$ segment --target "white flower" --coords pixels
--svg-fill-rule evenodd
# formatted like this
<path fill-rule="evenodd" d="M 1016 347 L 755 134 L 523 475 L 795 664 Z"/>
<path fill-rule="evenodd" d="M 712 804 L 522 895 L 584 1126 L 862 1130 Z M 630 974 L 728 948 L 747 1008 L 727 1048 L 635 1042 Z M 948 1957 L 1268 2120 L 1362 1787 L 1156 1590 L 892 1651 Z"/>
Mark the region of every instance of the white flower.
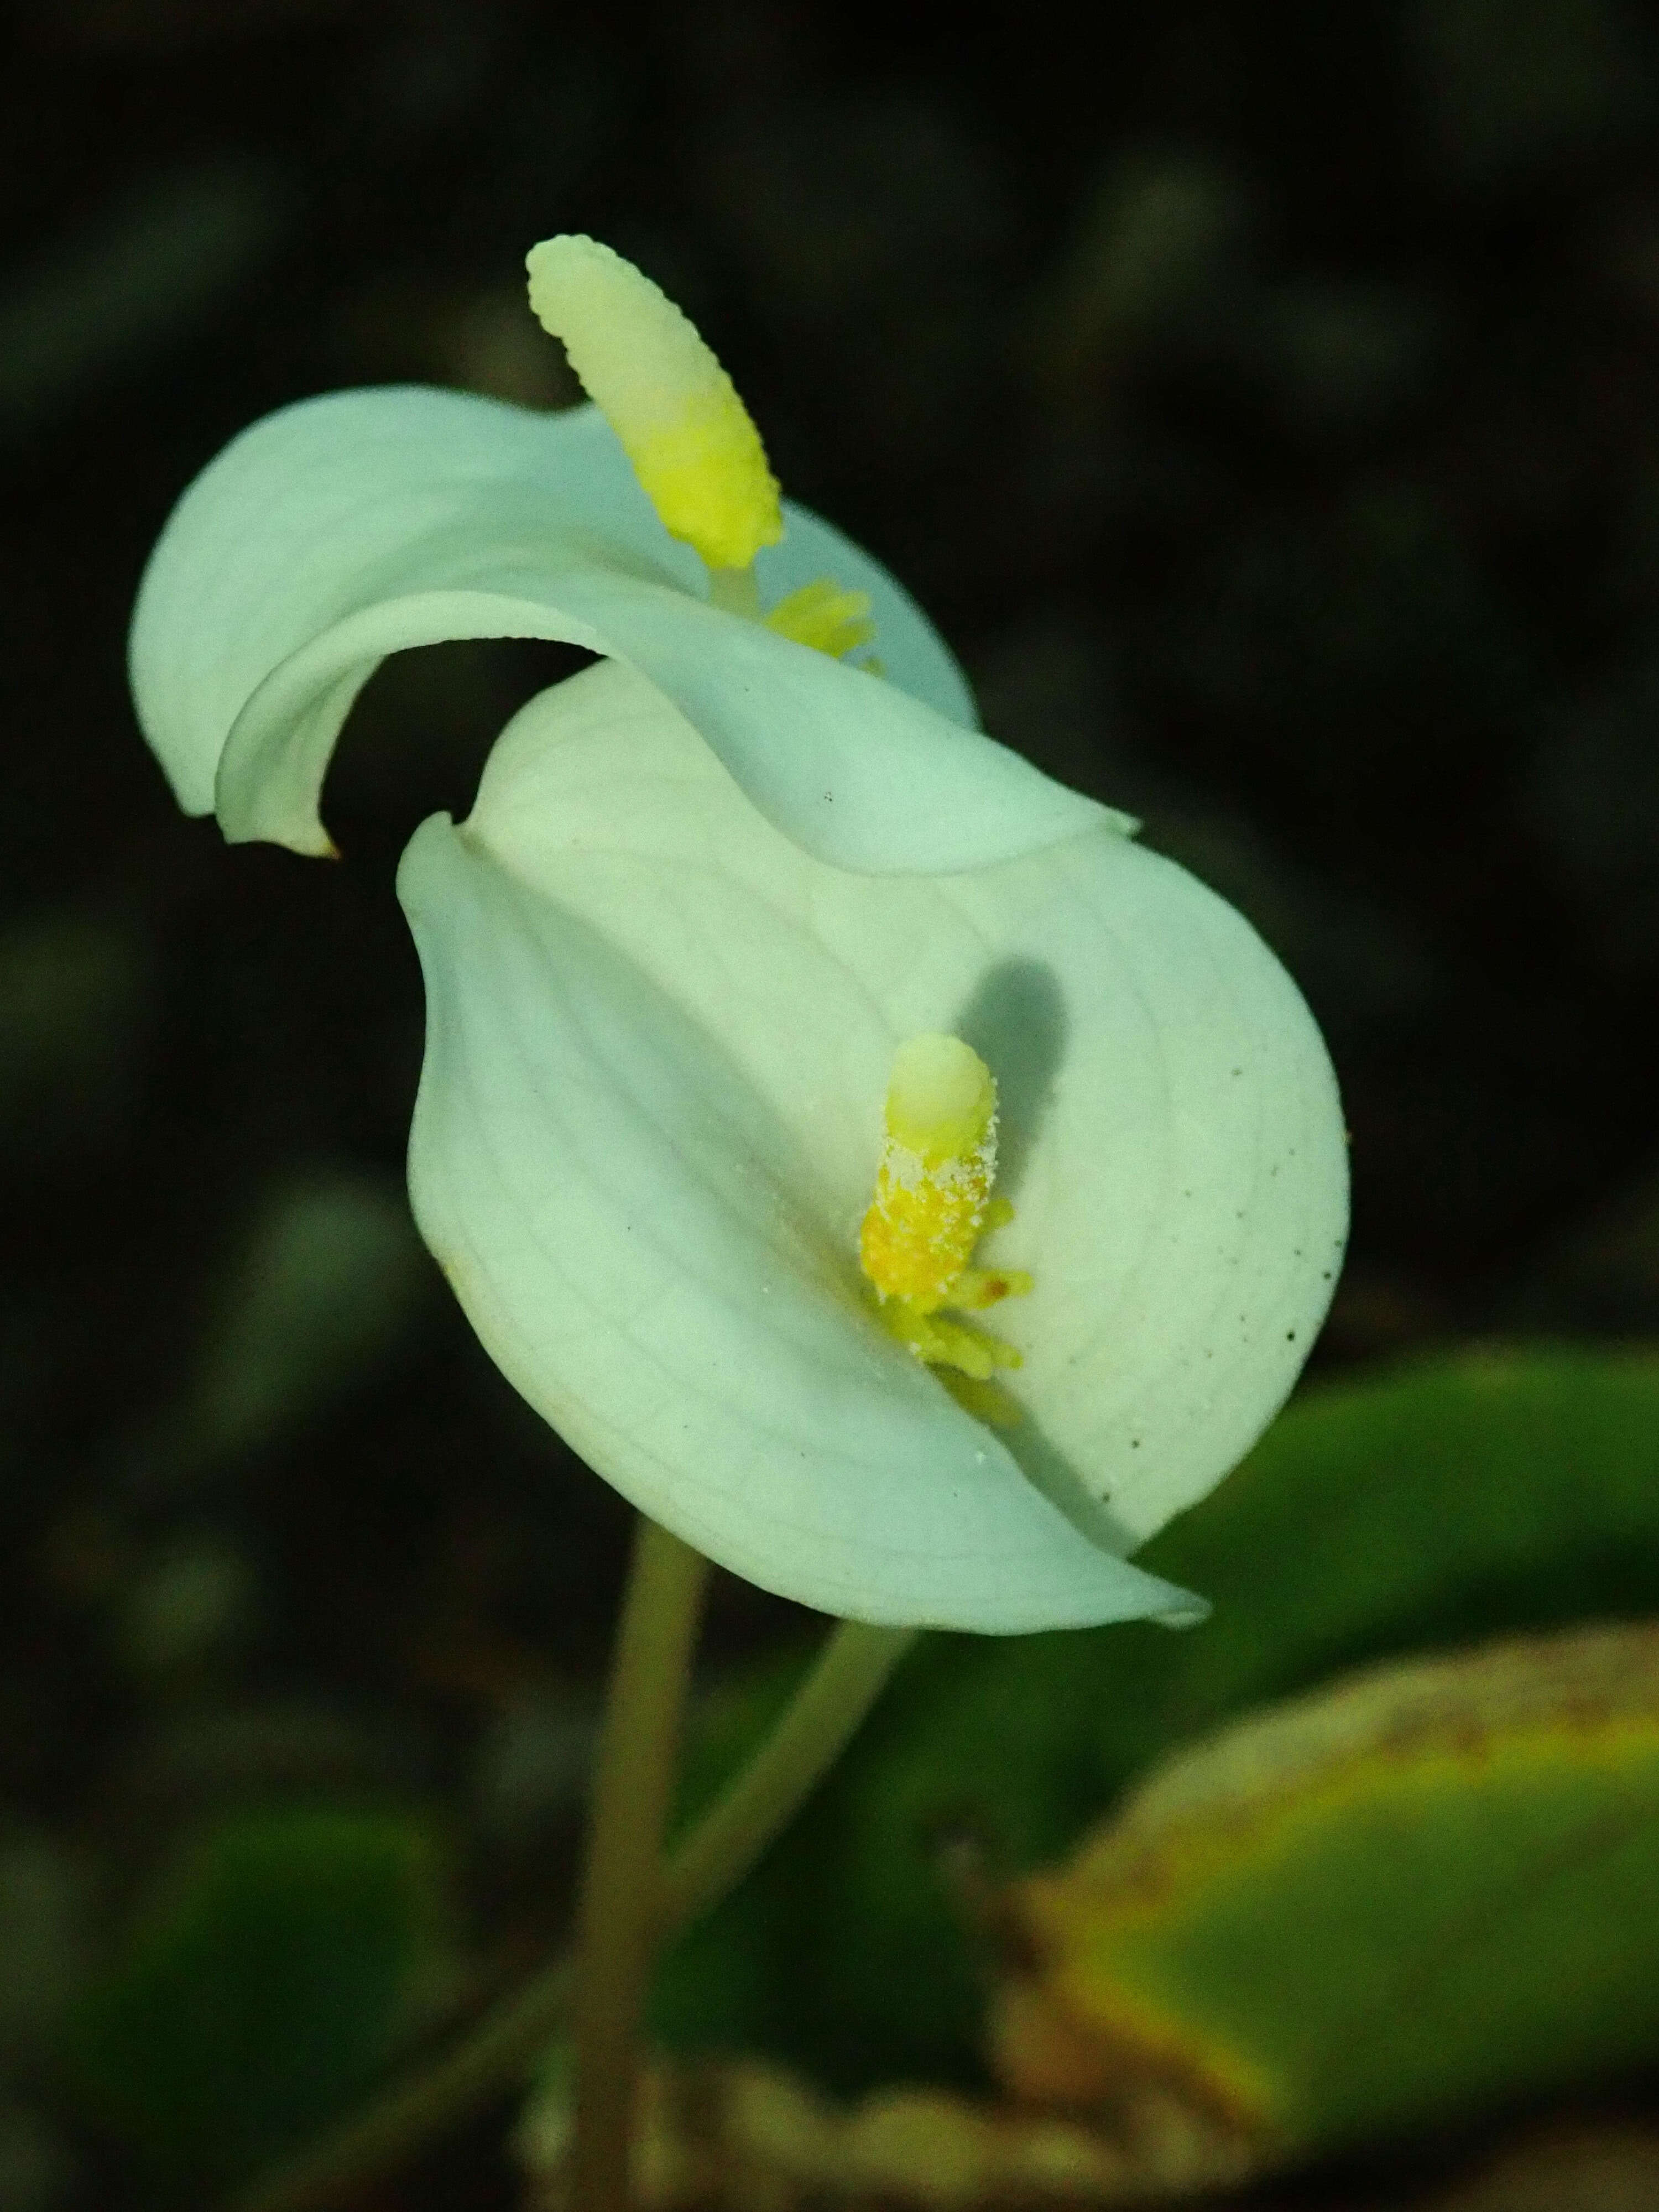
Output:
<path fill-rule="evenodd" d="M 216 811 L 226 835 L 328 852 L 316 805 L 325 764 L 356 692 L 386 653 L 444 639 L 518 635 L 570 640 L 604 658 L 527 705 L 496 743 L 468 821 L 434 816 L 410 840 L 398 881 L 428 983 L 428 1038 L 409 1156 L 415 1215 L 485 1346 L 524 1396 L 635 1504 L 732 1570 L 811 1606 L 854 1619 L 1010 1632 L 1194 1610 L 1121 1556 L 1225 1474 L 1283 1402 L 1328 1305 L 1346 1220 L 1344 1138 L 1329 1061 L 1297 990 L 1243 920 L 1188 876 L 1132 842 L 1127 823 L 977 733 L 963 678 L 920 611 L 879 566 L 818 518 L 777 501 L 746 417 L 699 340 L 635 271 L 582 240 L 538 247 L 538 304 L 605 407 L 546 416 L 427 389 L 351 392 L 289 407 L 234 441 L 185 495 L 155 551 L 135 616 L 131 665 L 143 726 L 186 809 Z M 1032 1283 L 999 1310 L 1003 1425 L 975 1417 L 975 1384 L 915 1357 L 904 1303 L 879 1299 L 859 1265 L 896 1049 L 934 1031 L 966 1039 L 1000 1085 L 999 1194 L 1016 1209 L 975 1256 Z M 879 678 L 755 618 L 784 599 L 783 628 L 844 643 L 849 592 L 868 595 Z"/>

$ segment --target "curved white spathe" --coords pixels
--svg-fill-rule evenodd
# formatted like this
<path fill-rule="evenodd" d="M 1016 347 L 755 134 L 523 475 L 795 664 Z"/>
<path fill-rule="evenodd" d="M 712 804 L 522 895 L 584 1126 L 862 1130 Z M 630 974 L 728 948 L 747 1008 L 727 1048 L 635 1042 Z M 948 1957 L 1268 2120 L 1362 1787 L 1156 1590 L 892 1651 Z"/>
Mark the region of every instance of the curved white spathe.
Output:
<path fill-rule="evenodd" d="M 602 665 L 532 702 L 492 753 L 470 823 L 428 822 L 411 843 L 399 882 L 427 973 L 430 1031 L 410 1159 L 416 1212 L 485 1345 L 522 1393 L 636 1504 L 748 1577 L 805 1603 L 856 1617 L 998 1631 L 1060 1626 L 1190 1605 L 1114 1559 L 1213 1485 L 1250 1445 L 1286 1395 L 1328 1304 L 1346 1217 L 1340 1117 L 1324 1048 L 1291 984 L 1244 922 L 1188 876 L 1104 830 L 1029 858 L 951 877 L 861 878 L 814 860 L 750 808 L 686 720 L 626 669 Z M 1000 1437 L 974 1421 L 877 1324 L 854 1261 L 856 1227 L 873 1184 L 888 1066 L 902 1037 L 935 1028 L 967 1034 L 1003 1078 L 1004 1182 L 1018 1210 L 993 1251 L 1036 1276 L 1034 1293 L 997 1310 L 996 1326 L 1025 1356 L 1009 1385 L 1025 1418 Z"/>
<path fill-rule="evenodd" d="M 338 394 L 296 404 L 252 426 L 204 470 L 176 507 L 150 559 L 135 611 L 130 665 L 142 726 L 186 810 L 216 808 L 231 839 L 267 838 L 308 854 L 331 850 L 316 808 L 329 757 L 351 701 L 388 652 L 448 640 L 495 635 L 556 638 L 632 664 L 689 717 L 754 804 L 794 841 L 836 865 L 875 872 L 964 868 L 1037 848 L 1115 817 L 975 731 L 966 685 L 920 611 L 885 571 L 817 519 L 790 507 L 785 541 L 760 556 L 758 580 L 769 598 L 824 574 L 872 595 L 884 682 L 706 603 L 697 561 L 662 530 L 606 424 L 592 408 L 544 416 L 463 394 L 398 387 Z"/>
<path fill-rule="evenodd" d="M 793 1142 L 708 1037 L 597 933 L 525 888 L 446 820 L 433 818 L 412 839 L 399 879 L 428 979 L 428 1042 L 410 1146 L 410 1185 L 418 1222 L 490 1354 L 526 1399 L 634 1503 L 733 1571 L 820 1610 L 862 1620 L 1009 1631 L 1193 1611 L 1189 1598 L 1086 1540 L 1019 1473 L 994 1435 L 959 1409 L 860 1305 L 855 1273 L 803 1204 Z"/>

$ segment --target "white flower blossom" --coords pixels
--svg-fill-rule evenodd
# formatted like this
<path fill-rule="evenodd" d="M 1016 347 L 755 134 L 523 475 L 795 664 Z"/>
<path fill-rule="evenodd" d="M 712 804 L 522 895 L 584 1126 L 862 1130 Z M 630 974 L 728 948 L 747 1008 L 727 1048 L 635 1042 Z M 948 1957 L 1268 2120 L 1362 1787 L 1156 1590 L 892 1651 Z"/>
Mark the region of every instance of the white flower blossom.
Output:
<path fill-rule="evenodd" d="M 290 406 L 239 437 L 185 493 L 155 550 L 135 615 L 131 666 L 142 725 L 185 809 L 216 812 L 226 836 L 327 853 L 317 799 L 355 695 L 387 653 L 447 639 L 517 636 L 568 640 L 602 658 L 526 706 L 496 742 L 468 820 L 434 816 L 413 836 L 398 879 L 427 981 L 428 1041 L 409 1153 L 414 1213 L 483 1343 L 524 1397 L 631 1501 L 731 1570 L 808 1605 L 856 1620 L 1009 1632 L 1193 1612 L 1194 1603 L 1123 1556 L 1234 1466 L 1284 1401 L 1323 1316 L 1343 1243 L 1347 1182 L 1340 1109 L 1323 1043 L 1295 988 L 1246 922 L 1193 878 L 1133 842 L 1130 824 L 978 733 L 965 681 L 922 614 L 882 568 L 821 520 L 778 499 L 746 415 L 696 334 L 629 265 L 583 240 L 553 240 L 532 257 L 538 304 L 601 404 L 548 416 L 422 388 L 350 392 Z M 888 1086 L 897 1052 L 919 1038 L 962 1039 L 990 1083 L 940 1171 L 962 1188 L 951 1261 L 927 1297 L 865 1273 L 873 1197 L 908 1204 Z M 839 655 L 870 631 L 879 675 Z M 1005 1291 L 991 1336 L 973 1314 Z"/>

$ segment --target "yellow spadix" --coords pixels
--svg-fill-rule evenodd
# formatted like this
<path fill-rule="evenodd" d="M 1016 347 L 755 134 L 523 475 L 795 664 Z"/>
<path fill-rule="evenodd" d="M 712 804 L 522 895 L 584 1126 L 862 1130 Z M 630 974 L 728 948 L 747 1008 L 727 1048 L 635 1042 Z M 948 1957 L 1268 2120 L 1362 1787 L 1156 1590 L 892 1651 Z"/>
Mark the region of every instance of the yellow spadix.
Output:
<path fill-rule="evenodd" d="M 611 426 L 669 534 L 691 545 L 712 570 L 747 570 L 759 548 L 778 542 L 784 532 L 779 486 L 770 472 L 759 433 L 720 362 L 687 317 L 648 277 L 616 252 L 583 234 L 562 234 L 536 245 L 527 257 L 531 307 L 544 328 L 562 341 L 581 384 Z"/>

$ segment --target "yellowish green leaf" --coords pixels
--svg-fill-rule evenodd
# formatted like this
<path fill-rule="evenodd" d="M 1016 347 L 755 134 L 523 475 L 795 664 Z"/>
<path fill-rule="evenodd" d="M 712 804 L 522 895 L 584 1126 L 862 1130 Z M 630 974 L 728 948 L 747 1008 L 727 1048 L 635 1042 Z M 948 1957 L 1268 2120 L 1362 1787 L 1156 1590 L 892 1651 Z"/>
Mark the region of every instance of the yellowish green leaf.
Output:
<path fill-rule="evenodd" d="M 1659 1625 L 1506 1639 L 1464 1654 L 1376 1667 L 1233 1726 L 1163 1765 L 1063 1869 L 1016 1884 L 1009 1899 L 1023 1964 L 998 1999 L 994 2037 L 1000 2071 L 1024 2095 L 1097 2107 L 1160 2094 L 1226 2119 L 1266 2157 L 1419 2124 L 1652 2060 L 1659 2042 Z"/>

